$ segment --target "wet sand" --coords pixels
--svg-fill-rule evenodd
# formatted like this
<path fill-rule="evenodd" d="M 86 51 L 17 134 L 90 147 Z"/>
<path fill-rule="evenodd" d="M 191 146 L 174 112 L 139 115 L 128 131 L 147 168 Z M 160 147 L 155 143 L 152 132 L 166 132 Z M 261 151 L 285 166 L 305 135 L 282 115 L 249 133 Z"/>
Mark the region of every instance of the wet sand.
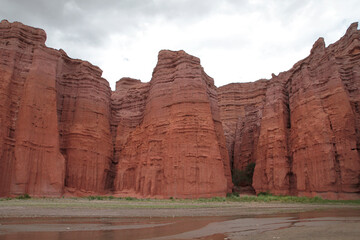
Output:
<path fill-rule="evenodd" d="M 86 199 L 32 199 L 28 200 L 20 200 L 0 201 L 0 239 L 99 239 L 103 240 L 108 239 L 306 239 L 359 239 L 360 233 L 360 206 L 354 205 L 329 205 L 266 203 L 210 202 L 201 203 L 197 202 L 167 201 L 138 201 L 112 200 L 90 201 Z"/>

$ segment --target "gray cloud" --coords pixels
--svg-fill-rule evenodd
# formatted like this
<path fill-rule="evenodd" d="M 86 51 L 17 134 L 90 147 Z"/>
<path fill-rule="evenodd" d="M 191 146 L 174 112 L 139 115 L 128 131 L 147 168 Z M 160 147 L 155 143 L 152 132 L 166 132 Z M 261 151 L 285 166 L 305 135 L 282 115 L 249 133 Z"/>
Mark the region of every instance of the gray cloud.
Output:
<path fill-rule="evenodd" d="M 150 79 L 156 53 L 162 48 L 184 49 L 201 58 L 206 70 L 211 73 L 218 85 L 241 80 L 254 80 L 271 75 L 267 67 L 272 68 L 274 72 L 285 70 L 310 51 L 311 45 L 318 37 L 323 36 L 328 44 L 339 38 L 351 22 L 358 21 L 360 6 L 356 0 L 339 1 L 333 0 L 238 0 L 197 0 L 62 0 L 0 0 L 0 18 L 42 28 L 47 32 L 48 37 L 47 46 L 58 48 L 63 48 L 71 57 L 82 58 L 100 66 L 112 82 L 126 74 L 137 78 Z M 144 70 L 141 74 L 139 68 L 129 63 L 141 65 Z M 246 64 L 261 64 L 262 66 L 251 66 Z M 220 55 L 225 59 L 217 59 Z M 275 59 L 279 65 L 274 65 Z"/>

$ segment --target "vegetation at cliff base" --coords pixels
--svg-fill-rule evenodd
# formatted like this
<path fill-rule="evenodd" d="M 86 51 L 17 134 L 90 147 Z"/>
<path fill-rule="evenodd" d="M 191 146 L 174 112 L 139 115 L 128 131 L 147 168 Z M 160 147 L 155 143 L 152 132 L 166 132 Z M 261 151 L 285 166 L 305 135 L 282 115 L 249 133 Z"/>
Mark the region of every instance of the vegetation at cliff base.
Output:
<path fill-rule="evenodd" d="M 232 180 L 234 185 L 237 186 L 251 186 L 255 167 L 255 163 L 253 162 L 252 162 L 248 164 L 247 165 L 244 170 L 235 169 L 232 169 Z"/>
<path fill-rule="evenodd" d="M 289 203 L 312 204 L 351 204 L 360 205 L 360 200 L 330 200 L 319 197 L 313 197 L 281 196 L 276 196 L 269 193 L 262 193 L 258 195 L 239 195 L 237 192 L 232 194 L 229 194 L 225 197 L 200 198 L 196 199 L 179 199 L 172 197 L 168 199 L 140 199 L 132 197 L 97 196 L 78 197 L 66 198 L 32 198 L 27 194 L 13 198 L 0 198 L 0 202 L 8 201 L 11 202 L 13 201 L 20 202 L 24 200 L 37 202 L 37 201 L 65 203 L 75 203 L 85 200 L 98 203 L 101 202 L 112 205 L 132 203 L 133 206 L 139 204 L 154 204 L 159 207 L 163 205 L 165 207 L 174 204 L 179 204 L 184 207 L 185 206 L 191 207 L 193 205 L 211 203 L 217 203 L 244 202 L 252 203 L 250 202 L 267 203 Z"/>

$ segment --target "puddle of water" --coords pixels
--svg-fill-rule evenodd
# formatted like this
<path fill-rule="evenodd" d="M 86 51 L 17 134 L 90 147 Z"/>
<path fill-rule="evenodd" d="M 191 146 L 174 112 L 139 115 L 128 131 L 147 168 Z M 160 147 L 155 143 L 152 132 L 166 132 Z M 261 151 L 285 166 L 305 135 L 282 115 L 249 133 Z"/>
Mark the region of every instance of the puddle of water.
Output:
<path fill-rule="evenodd" d="M 178 217 L 176 218 L 93 218 L 23 218 L 18 218 L 0 219 L 0 239 L 9 239 L 13 240 L 28 239 L 36 239 L 38 240 L 53 239 L 61 240 L 70 239 L 68 240 L 95 239 L 103 240 L 108 239 L 145 239 L 176 235 L 185 232 L 190 231 L 204 227 L 210 223 L 216 221 L 226 221 L 235 217 Z"/>
<path fill-rule="evenodd" d="M 332 210 L 324 210 L 296 213 L 286 213 L 269 215 L 253 216 L 239 216 L 205 217 L 143 218 L 47 218 L 0 218 L 0 239 L 13 240 L 35 239 L 40 240 L 56 239 L 57 240 L 71 240 L 94 239 L 98 240 L 127 239 L 186 239 L 221 240 L 225 239 L 229 233 L 233 234 L 244 235 L 293 227 L 297 224 L 315 223 L 322 224 L 327 221 L 351 221 L 360 223 L 360 209 L 334 209 Z"/>

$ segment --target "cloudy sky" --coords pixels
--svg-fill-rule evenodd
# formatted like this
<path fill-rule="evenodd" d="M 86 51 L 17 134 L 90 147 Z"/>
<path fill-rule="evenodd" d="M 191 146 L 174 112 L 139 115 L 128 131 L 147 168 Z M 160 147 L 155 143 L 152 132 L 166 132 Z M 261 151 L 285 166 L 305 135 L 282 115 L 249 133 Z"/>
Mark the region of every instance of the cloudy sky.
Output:
<path fill-rule="evenodd" d="M 47 46 L 58 49 L 63 48 L 70 57 L 86 60 L 103 69 L 103 77 L 109 81 L 112 88 L 121 77 L 132 77 L 145 81 L 149 81 L 156 63 L 159 50 L 163 49 L 178 50 L 182 49 L 192 55 L 199 57 L 207 74 L 214 78 L 216 86 L 221 86 L 231 82 L 247 82 L 270 77 L 272 73 L 277 74 L 290 68 L 299 60 L 307 56 L 314 42 L 320 37 L 324 37 L 327 46 L 340 38 L 352 22 L 360 21 L 360 0 L 217 0 L 17 0 L 0 0 L 0 18 L 15 21 L 44 29 L 47 33 Z"/>

